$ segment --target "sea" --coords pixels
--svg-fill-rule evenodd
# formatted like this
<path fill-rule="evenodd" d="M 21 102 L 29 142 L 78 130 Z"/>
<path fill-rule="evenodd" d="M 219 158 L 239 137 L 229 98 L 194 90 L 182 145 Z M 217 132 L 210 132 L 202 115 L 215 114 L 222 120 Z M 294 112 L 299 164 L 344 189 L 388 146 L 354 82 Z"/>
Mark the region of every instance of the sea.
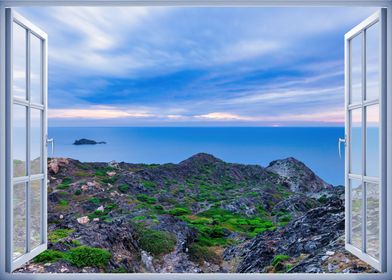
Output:
<path fill-rule="evenodd" d="M 337 143 L 339 137 L 344 138 L 344 127 L 338 127 L 49 127 L 49 137 L 55 139 L 54 155 L 49 149 L 49 157 L 67 157 L 79 160 L 83 162 L 107 162 L 112 161 L 134 163 L 158 164 L 167 163 L 178 163 L 197 153 L 208 153 L 227 162 L 246 164 L 256 164 L 266 167 L 271 161 L 289 157 L 293 157 L 303 162 L 325 181 L 334 185 L 344 185 L 344 154 L 341 159 L 338 154 Z M 74 140 L 85 138 L 97 141 L 105 141 L 107 144 L 91 145 L 73 145 Z"/>

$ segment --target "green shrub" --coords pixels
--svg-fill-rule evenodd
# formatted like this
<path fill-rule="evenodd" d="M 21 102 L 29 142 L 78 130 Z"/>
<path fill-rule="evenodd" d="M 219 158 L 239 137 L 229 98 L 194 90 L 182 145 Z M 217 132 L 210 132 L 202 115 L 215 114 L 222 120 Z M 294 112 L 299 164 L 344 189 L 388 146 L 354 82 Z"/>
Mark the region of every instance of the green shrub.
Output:
<path fill-rule="evenodd" d="M 200 244 L 194 243 L 189 247 L 189 256 L 190 260 L 201 265 L 202 265 L 204 261 L 215 264 L 220 264 L 221 262 L 221 257 L 210 248 L 203 246 L 198 245 Z"/>
<path fill-rule="evenodd" d="M 161 214 L 165 213 L 165 211 L 163 207 L 164 206 L 157 204 L 159 205 L 154 205 L 154 207 L 153 207 L 156 211 L 157 213 Z"/>
<path fill-rule="evenodd" d="M 83 192 L 79 189 L 78 189 L 73 193 L 78 196 Z"/>
<path fill-rule="evenodd" d="M 33 262 L 38 263 L 47 263 L 54 262 L 64 257 L 64 253 L 59 251 L 53 250 L 47 250 L 36 256 L 33 260 Z"/>
<path fill-rule="evenodd" d="M 139 194 L 141 195 L 137 195 L 137 199 L 142 202 L 145 202 L 149 204 L 153 204 L 156 203 L 156 199 L 153 197 L 151 197 L 145 194 Z"/>
<path fill-rule="evenodd" d="M 189 210 L 185 208 L 175 208 L 170 210 L 169 209 L 168 214 L 175 216 L 179 216 L 186 215 L 191 213 L 190 210 Z"/>
<path fill-rule="evenodd" d="M 328 200 L 329 199 L 325 196 L 327 195 L 322 195 L 322 196 L 318 198 L 318 201 L 323 204 L 325 204 Z"/>
<path fill-rule="evenodd" d="M 174 234 L 167 232 L 149 229 L 139 229 L 138 233 L 139 237 L 138 240 L 141 248 L 156 256 L 159 255 L 168 253 L 174 250 L 176 243 L 176 238 Z"/>
<path fill-rule="evenodd" d="M 60 189 L 65 189 L 69 188 L 69 187 L 72 182 L 72 178 L 69 177 L 65 177 L 60 184 L 57 185 L 57 188 Z"/>
<path fill-rule="evenodd" d="M 68 206 L 68 201 L 63 199 L 59 201 L 59 205 L 64 206 Z"/>
<path fill-rule="evenodd" d="M 81 246 L 74 248 L 70 249 L 70 251 L 65 254 L 65 259 L 69 261 L 73 265 L 80 267 L 87 267 L 85 266 L 104 268 L 106 267 L 111 257 L 111 253 L 108 251 L 103 249 L 90 247 L 86 246 Z"/>
<path fill-rule="evenodd" d="M 119 191 L 122 193 L 126 193 L 129 189 L 129 185 L 125 184 L 118 186 Z"/>
<path fill-rule="evenodd" d="M 290 256 L 281 254 L 277 255 L 275 255 L 271 263 L 272 266 L 276 266 L 282 262 L 283 261 L 290 259 Z"/>
<path fill-rule="evenodd" d="M 147 219 L 147 217 L 140 215 L 138 216 L 136 216 L 132 218 L 132 220 L 137 221 L 139 221 Z"/>
<path fill-rule="evenodd" d="M 99 198 L 93 197 L 89 199 L 89 203 L 90 202 L 94 204 L 100 204 L 101 202 Z"/>
<path fill-rule="evenodd" d="M 143 186 L 147 188 L 155 188 L 156 186 L 156 184 L 154 182 L 145 180 L 143 181 L 142 182 Z"/>
<path fill-rule="evenodd" d="M 72 239 L 72 244 L 76 246 L 80 246 L 81 244 L 81 242 L 79 240 L 75 239 L 73 241 Z"/>
<path fill-rule="evenodd" d="M 95 176 L 102 177 L 107 176 L 106 171 L 104 170 L 98 170 L 95 172 Z"/>
<path fill-rule="evenodd" d="M 102 182 L 108 184 L 113 184 L 120 178 L 117 174 L 116 176 L 114 176 L 106 178 L 101 179 Z"/>
<path fill-rule="evenodd" d="M 56 229 L 58 230 L 54 230 L 48 233 L 48 240 L 53 243 L 57 243 L 58 242 L 62 239 L 67 237 L 72 233 L 75 231 L 72 229 Z"/>
<path fill-rule="evenodd" d="M 112 271 L 110 272 L 115 273 L 128 273 L 127 269 L 123 266 L 119 266 L 121 267 L 115 269 Z"/>

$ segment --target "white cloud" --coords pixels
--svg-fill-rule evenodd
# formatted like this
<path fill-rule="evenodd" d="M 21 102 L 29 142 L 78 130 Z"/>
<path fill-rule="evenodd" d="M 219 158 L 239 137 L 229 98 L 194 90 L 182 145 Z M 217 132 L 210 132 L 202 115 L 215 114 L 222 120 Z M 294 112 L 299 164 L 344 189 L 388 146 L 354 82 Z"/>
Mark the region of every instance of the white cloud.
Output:
<path fill-rule="evenodd" d="M 104 119 L 125 118 L 142 118 L 151 117 L 152 115 L 144 111 L 138 110 L 125 110 L 117 108 L 112 108 L 108 107 L 106 108 L 94 107 L 96 108 L 80 109 L 76 109 L 72 108 L 66 109 L 53 109 L 49 110 L 49 115 L 48 113 L 50 119 Z"/>
<path fill-rule="evenodd" d="M 212 113 L 205 114 L 201 115 L 197 115 L 193 117 L 197 118 L 211 120 L 228 120 L 232 121 L 233 120 L 242 121 L 246 121 L 253 120 L 250 118 L 241 116 L 236 114 L 221 112 L 214 112 Z"/>

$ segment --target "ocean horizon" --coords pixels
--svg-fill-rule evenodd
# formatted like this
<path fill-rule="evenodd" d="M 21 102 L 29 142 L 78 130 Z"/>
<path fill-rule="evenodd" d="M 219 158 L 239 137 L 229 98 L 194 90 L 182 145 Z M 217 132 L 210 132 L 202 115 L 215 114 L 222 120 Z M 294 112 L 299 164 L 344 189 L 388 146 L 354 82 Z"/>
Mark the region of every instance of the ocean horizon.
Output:
<path fill-rule="evenodd" d="M 325 181 L 334 185 L 344 185 L 344 157 L 339 158 L 337 147 L 337 139 L 344 136 L 344 127 L 338 127 L 49 127 L 49 137 L 55 139 L 55 150 L 53 156 L 49 153 L 48 157 L 66 157 L 76 159 L 83 162 L 107 162 L 111 161 L 149 164 L 178 163 L 197 153 L 208 153 L 227 162 L 246 164 L 256 164 L 266 167 L 271 161 L 289 157 L 293 157 L 303 162 Z M 82 138 L 106 142 L 106 144 L 92 145 L 73 145 L 74 141 Z"/>

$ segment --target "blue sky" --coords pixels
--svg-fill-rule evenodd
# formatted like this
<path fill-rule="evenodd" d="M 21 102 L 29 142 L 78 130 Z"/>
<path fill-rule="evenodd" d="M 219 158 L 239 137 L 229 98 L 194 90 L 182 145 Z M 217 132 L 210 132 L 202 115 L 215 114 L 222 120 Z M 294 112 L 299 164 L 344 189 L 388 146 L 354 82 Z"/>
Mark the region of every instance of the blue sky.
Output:
<path fill-rule="evenodd" d="M 49 37 L 49 125 L 54 126 L 294 126 L 331 126 L 342 125 L 344 96 L 343 79 L 343 37 L 345 33 L 372 13 L 375 9 L 363 8 L 186 8 L 162 7 L 108 8 L 57 8 L 22 8 L 18 11 L 47 32 Z"/>

